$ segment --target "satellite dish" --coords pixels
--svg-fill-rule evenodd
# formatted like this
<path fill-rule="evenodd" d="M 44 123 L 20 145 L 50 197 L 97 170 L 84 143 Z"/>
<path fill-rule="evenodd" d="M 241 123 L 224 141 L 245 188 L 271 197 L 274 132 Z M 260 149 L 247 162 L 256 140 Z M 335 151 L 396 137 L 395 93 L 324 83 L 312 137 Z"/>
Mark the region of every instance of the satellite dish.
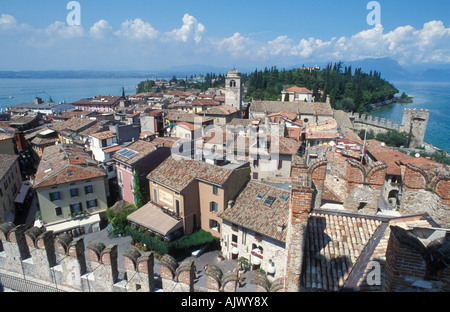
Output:
<path fill-rule="evenodd" d="M 381 146 L 385 147 L 383 146 L 387 145 L 383 142 L 381 144 Z"/>
<path fill-rule="evenodd" d="M 416 153 L 415 156 L 416 158 L 420 158 L 422 156 L 418 153 Z"/>

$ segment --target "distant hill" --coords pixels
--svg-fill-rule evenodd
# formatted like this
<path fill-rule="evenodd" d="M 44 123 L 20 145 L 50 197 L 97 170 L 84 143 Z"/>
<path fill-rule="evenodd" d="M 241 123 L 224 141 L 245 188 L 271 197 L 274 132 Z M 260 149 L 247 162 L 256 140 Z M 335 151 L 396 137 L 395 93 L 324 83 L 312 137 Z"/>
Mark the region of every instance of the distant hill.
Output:
<path fill-rule="evenodd" d="M 162 70 L 155 71 L 151 70 L 143 71 L 136 70 L 106 71 L 73 70 L 61 71 L 54 70 L 48 71 L 0 71 L 0 78 L 103 78 L 138 78 L 163 77 L 165 78 L 174 76 L 181 78 L 188 76 L 210 73 L 221 74 L 225 74 L 233 68 L 201 64 L 175 66 Z M 381 73 L 381 77 L 389 81 L 400 81 L 404 80 L 413 81 L 450 81 L 450 65 L 427 65 L 406 67 L 402 66 L 396 61 L 390 58 L 369 58 L 364 60 L 344 62 L 346 66 L 352 66 L 352 68 L 360 68 L 365 72 L 376 71 Z M 243 73 L 247 72 L 252 73 L 256 68 L 242 68 L 237 68 Z M 324 68 L 329 63 L 320 63 L 316 64 L 304 64 L 309 66 L 318 65 Z M 302 66 L 289 66 L 286 68 L 298 68 Z M 267 65 L 269 68 L 275 64 Z M 280 69 L 284 66 L 278 66 Z"/>

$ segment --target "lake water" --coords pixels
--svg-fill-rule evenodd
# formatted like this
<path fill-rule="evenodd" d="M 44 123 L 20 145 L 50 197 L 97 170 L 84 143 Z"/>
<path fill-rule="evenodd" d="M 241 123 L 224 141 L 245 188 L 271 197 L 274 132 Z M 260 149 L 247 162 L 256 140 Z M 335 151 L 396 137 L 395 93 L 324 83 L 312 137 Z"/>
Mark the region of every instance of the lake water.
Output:
<path fill-rule="evenodd" d="M 397 103 L 373 110 L 369 114 L 375 117 L 385 118 L 394 122 L 402 123 L 403 112 L 405 108 L 411 108 L 426 109 L 430 110 L 430 116 L 424 141 L 450 153 L 450 82 L 409 82 L 399 81 L 393 83 L 400 91 L 400 93 L 405 92 L 409 95 L 414 96 L 414 102 L 410 104 L 403 104 Z"/>
<path fill-rule="evenodd" d="M 126 94 L 134 94 L 136 85 L 146 79 L 140 78 L 103 78 L 99 79 L 0 79 L 0 110 L 8 106 L 32 101 L 36 96 L 41 97 L 44 101 L 48 101 L 50 97 L 56 102 L 66 101 L 68 103 L 82 99 L 100 95 L 121 95 L 124 86 Z M 375 117 L 385 118 L 401 124 L 404 108 L 416 108 L 427 109 L 431 110 L 425 141 L 435 146 L 450 152 L 450 82 L 409 82 L 400 81 L 392 83 L 401 91 L 414 96 L 414 104 L 394 104 L 374 110 L 370 114 Z"/>
<path fill-rule="evenodd" d="M 136 94 L 136 84 L 146 79 L 140 78 L 104 78 L 102 79 L 0 79 L 0 108 L 4 108 L 9 105 L 32 102 L 35 97 L 41 97 L 46 103 L 51 97 L 54 102 L 66 101 L 67 104 L 84 98 L 89 98 L 101 95 L 122 95 L 122 87 L 124 87 L 126 94 Z"/>

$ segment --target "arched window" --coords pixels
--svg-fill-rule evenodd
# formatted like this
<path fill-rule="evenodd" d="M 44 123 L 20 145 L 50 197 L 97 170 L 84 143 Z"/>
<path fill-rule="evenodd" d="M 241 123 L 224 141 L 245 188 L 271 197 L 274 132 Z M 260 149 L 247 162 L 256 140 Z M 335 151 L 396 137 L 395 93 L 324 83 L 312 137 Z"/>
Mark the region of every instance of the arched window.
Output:
<path fill-rule="evenodd" d="M 230 83 L 230 87 L 236 87 L 236 81 L 235 80 L 231 80 Z"/>

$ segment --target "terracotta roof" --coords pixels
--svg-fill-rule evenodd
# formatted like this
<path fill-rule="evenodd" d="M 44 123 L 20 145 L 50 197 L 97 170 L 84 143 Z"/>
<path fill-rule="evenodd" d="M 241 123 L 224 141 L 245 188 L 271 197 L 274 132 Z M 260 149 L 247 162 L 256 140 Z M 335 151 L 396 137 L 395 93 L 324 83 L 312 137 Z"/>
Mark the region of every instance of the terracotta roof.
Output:
<path fill-rule="evenodd" d="M 180 122 L 176 123 L 176 126 L 179 126 L 185 129 L 187 129 L 191 131 L 194 131 L 196 128 L 195 129 L 195 124 L 187 122 Z M 201 127 L 197 127 L 197 130 L 198 129 L 202 128 Z"/>
<path fill-rule="evenodd" d="M 93 137 L 101 140 L 105 139 L 112 138 L 116 137 L 116 133 L 112 131 L 105 131 L 101 132 L 98 132 L 90 135 Z"/>
<path fill-rule="evenodd" d="M 219 106 L 221 102 L 210 99 L 196 99 L 192 101 L 192 106 Z"/>
<path fill-rule="evenodd" d="M 103 150 L 103 153 L 107 154 L 113 152 L 115 152 L 120 150 L 124 147 L 120 146 L 113 146 L 115 147 L 108 148 Z"/>
<path fill-rule="evenodd" d="M 198 179 L 217 185 L 223 185 L 232 173 L 233 170 L 216 166 L 202 162 L 189 159 L 179 158 L 179 159 L 172 156 L 167 159 L 158 167 L 150 173 L 147 177 L 149 180 L 167 187 L 178 192 L 180 192 L 188 186 L 193 180 Z"/>
<path fill-rule="evenodd" d="M 413 164 L 422 168 L 423 169 L 432 169 L 443 165 L 428 159 L 422 157 L 418 158 L 413 157 L 405 154 L 399 151 L 394 150 L 386 145 L 383 146 L 381 141 L 375 140 L 368 140 L 366 143 L 367 150 L 377 161 L 381 161 L 385 162 L 388 166 L 387 170 L 387 174 L 400 176 L 401 174 L 400 164 Z"/>
<path fill-rule="evenodd" d="M 308 223 L 306 234 L 302 281 L 302 285 L 307 289 L 319 291 L 340 291 L 344 288 L 357 290 L 363 287 L 368 272 L 367 267 L 370 261 L 376 260 L 384 265 L 386 251 L 390 230 L 390 225 L 402 226 L 406 228 L 413 226 L 430 227 L 434 224 L 429 222 L 426 215 L 411 216 L 392 218 L 377 216 L 367 216 L 335 211 L 316 210 L 311 213 Z"/>
<path fill-rule="evenodd" d="M 202 114 L 211 115 L 229 115 L 237 112 L 238 111 L 234 106 L 228 105 L 219 105 L 221 106 L 212 107 L 207 110 L 208 111 L 202 112 Z"/>
<path fill-rule="evenodd" d="M 292 87 L 288 89 L 286 89 L 286 92 L 302 93 L 306 93 L 311 94 L 314 92 L 306 88 L 302 87 L 292 86 L 294 87 Z"/>
<path fill-rule="evenodd" d="M 274 101 L 253 101 L 250 105 L 250 112 L 268 113 L 276 113 L 282 111 L 286 111 L 292 113 L 299 114 L 316 115 L 322 115 L 333 116 L 333 110 L 330 104 L 318 102 L 309 103 L 301 101 L 288 102 Z"/>
<path fill-rule="evenodd" d="M 107 176 L 104 170 L 99 168 L 92 160 L 91 156 L 85 152 L 80 146 L 64 144 L 63 146 L 62 144 L 50 146 L 45 148 L 36 174 L 34 187 L 37 188 L 88 179 Z"/>
<path fill-rule="evenodd" d="M 116 104 L 122 99 L 124 99 L 120 96 L 99 96 L 92 98 L 82 99 L 78 101 L 71 103 L 74 105 L 103 105 L 112 106 Z"/>
<path fill-rule="evenodd" d="M 74 117 L 66 121 L 53 123 L 52 124 L 52 129 L 58 132 L 65 131 L 65 130 L 73 132 L 77 132 L 84 128 L 84 127 L 91 126 L 97 123 L 97 122 L 98 121 L 85 118 L 82 118 Z"/>
<path fill-rule="evenodd" d="M 273 113 L 269 114 L 268 117 L 282 117 L 287 119 L 291 121 L 295 121 L 298 117 L 299 116 L 295 113 L 290 112 L 286 111 L 279 111 L 281 112 Z"/>
<path fill-rule="evenodd" d="M 4 176 L 17 160 L 20 157 L 16 155 L 2 154 L 0 154 L 0 164 L 1 162 L 0 169 L 0 178 L 1 180 Z"/>
<path fill-rule="evenodd" d="M 222 212 L 219 216 L 226 220 L 244 227 L 282 242 L 286 241 L 287 226 L 289 218 L 290 192 L 271 185 L 254 181 L 250 181 L 245 187 L 238 196 L 233 207 L 229 208 Z M 278 226 L 282 227 L 278 231 Z"/>
<path fill-rule="evenodd" d="M 132 156 L 128 158 L 124 156 L 120 155 L 120 150 L 111 156 L 112 158 L 124 163 L 131 165 L 135 164 L 137 162 L 151 153 L 158 147 L 154 142 L 149 142 L 142 140 L 137 140 L 137 141 L 127 146 L 124 150 L 130 151 Z"/>

